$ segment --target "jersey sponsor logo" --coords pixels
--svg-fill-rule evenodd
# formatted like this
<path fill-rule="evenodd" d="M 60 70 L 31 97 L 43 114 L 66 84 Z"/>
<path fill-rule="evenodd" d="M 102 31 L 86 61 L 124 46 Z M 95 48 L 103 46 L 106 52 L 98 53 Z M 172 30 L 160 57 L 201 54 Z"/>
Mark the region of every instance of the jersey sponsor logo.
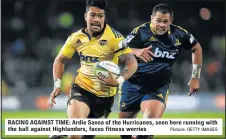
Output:
<path fill-rule="evenodd" d="M 86 56 L 82 54 L 82 52 L 79 53 L 80 61 L 83 61 L 95 63 L 101 60 L 98 59 L 100 58 L 98 57 Z"/>
<path fill-rule="evenodd" d="M 151 39 L 150 37 L 148 41 L 157 41 L 157 39 L 156 38 L 152 36 Z"/>
<path fill-rule="evenodd" d="M 154 53 L 156 58 L 157 57 L 172 59 L 175 59 L 176 52 L 172 52 L 164 51 L 159 50 L 159 48 L 156 48 Z"/>
<path fill-rule="evenodd" d="M 181 45 L 180 41 L 177 39 L 175 40 L 175 44 L 173 45 L 177 46 Z"/>
<path fill-rule="evenodd" d="M 75 44 L 75 46 L 79 46 L 82 45 L 82 41 L 81 43 L 80 39 L 78 39 Z"/>
<path fill-rule="evenodd" d="M 125 102 L 122 102 L 120 106 L 123 108 L 127 105 L 126 104 Z"/>
<path fill-rule="evenodd" d="M 107 45 L 107 40 L 101 40 L 97 43 L 102 46 Z"/>
<path fill-rule="evenodd" d="M 73 94 L 72 92 L 72 96 L 77 96 L 75 97 L 81 96 L 83 95 L 78 92 L 74 92 Z"/>
<path fill-rule="evenodd" d="M 162 94 L 161 92 L 160 94 L 156 95 L 162 99 L 164 99 L 163 95 Z"/>

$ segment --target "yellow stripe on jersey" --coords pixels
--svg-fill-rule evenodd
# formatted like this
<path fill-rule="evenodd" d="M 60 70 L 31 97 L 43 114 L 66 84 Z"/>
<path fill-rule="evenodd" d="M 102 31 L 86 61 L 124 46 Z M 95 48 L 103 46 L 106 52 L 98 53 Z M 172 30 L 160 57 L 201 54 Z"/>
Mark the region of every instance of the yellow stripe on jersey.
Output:
<path fill-rule="evenodd" d="M 142 27 L 145 26 L 146 23 L 143 23 L 143 24 L 135 28 L 131 33 L 136 34 L 137 34 L 138 30 Z"/>
<path fill-rule="evenodd" d="M 188 33 L 188 31 L 180 26 L 174 25 L 176 24 L 170 24 L 182 30 L 187 33 Z"/>
<path fill-rule="evenodd" d="M 166 105 L 168 98 L 169 92 L 170 92 L 168 88 L 167 91 L 168 92 L 166 92 L 164 104 Z"/>
<path fill-rule="evenodd" d="M 152 24 L 150 22 L 150 29 L 153 34 L 156 35 L 156 33 L 152 28 Z"/>
<path fill-rule="evenodd" d="M 93 37 L 94 38 L 89 39 L 87 35 L 80 30 L 77 32 L 72 34 L 65 43 L 65 44 L 61 50 L 60 53 L 70 58 L 72 57 L 75 52 L 78 52 L 80 59 L 80 61 L 81 67 L 77 70 L 78 74 L 75 80 L 75 83 L 79 85 L 82 88 L 94 94 L 99 97 L 108 97 L 116 95 L 117 87 L 110 87 L 105 85 L 101 83 L 97 77 L 95 76 L 93 68 L 98 61 L 108 60 L 118 64 L 119 56 L 123 54 L 132 52 L 130 48 L 128 48 L 119 52 L 115 54 L 114 55 L 114 51 L 120 49 L 119 42 L 121 42 L 124 38 L 120 33 L 114 30 L 108 25 L 106 25 L 105 29 L 102 35 L 103 36 L 101 36 L 97 38 Z"/>

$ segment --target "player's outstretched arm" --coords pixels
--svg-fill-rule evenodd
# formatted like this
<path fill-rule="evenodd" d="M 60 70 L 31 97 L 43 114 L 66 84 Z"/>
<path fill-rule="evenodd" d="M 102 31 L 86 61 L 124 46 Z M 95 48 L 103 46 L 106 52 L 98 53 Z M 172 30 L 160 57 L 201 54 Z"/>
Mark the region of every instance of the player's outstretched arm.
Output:
<path fill-rule="evenodd" d="M 65 62 L 69 60 L 70 59 L 66 57 L 60 53 L 59 53 L 57 57 L 55 59 L 53 66 L 53 73 L 54 83 L 54 87 L 53 91 L 50 96 L 49 99 L 48 106 L 49 108 L 54 107 L 52 106 L 56 103 L 54 99 L 56 98 L 54 97 L 57 97 L 60 93 L 61 80 L 63 75 L 64 70 L 64 66 Z"/>
<path fill-rule="evenodd" d="M 152 46 L 148 46 L 150 47 L 139 49 L 141 48 L 131 48 L 131 49 L 135 56 L 141 59 L 145 62 L 149 62 L 153 60 L 153 57 L 155 57 L 154 53 L 151 51 Z"/>
<path fill-rule="evenodd" d="M 69 58 L 68 58 L 62 54 L 60 52 L 57 57 L 55 59 L 53 66 L 53 75 L 54 79 L 62 79 L 63 74 L 64 70 L 64 66 L 65 62 L 69 60 Z M 57 87 L 59 87 L 58 85 Z"/>
<path fill-rule="evenodd" d="M 190 87 L 190 89 L 189 96 L 193 94 L 194 93 L 198 93 L 200 86 L 200 77 L 202 65 L 202 49 L 199 43 L 197 43 L 192 49 L 192 65 L 193 63 L 192 75 L 191 79 L 188 84 Z"/>

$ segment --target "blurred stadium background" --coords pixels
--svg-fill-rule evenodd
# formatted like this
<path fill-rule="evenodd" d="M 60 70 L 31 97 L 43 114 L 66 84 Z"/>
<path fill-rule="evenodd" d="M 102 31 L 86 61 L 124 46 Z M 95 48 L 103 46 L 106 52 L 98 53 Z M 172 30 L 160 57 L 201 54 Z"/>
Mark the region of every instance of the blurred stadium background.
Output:
<path fill-rule="evenodd" d="M 69 35 L 73 32 L 83 27 L 84 23 L 85 0 L 2 0 L 1 7 L 2 15 L 1 20 L 2 29 L 1 48 L 1 90 L 2 118 L 1 131 L 4 139 L 10 136 L 4 136 L 4 118 L 66 118 L 66 106 L 67 96 L 71 82 L 76 75 L 76 71 L 79 67 L 79 59 L 76 54 L 70 62 L 66 64 L 65 73 L 63 78 L 62 95 L 57 98 L 57 104 L 52 110 L 48 110 L 46 104 L 48 96 L 52 90 L 52 66 L 55 57 Z M 201 79 L 201 92 L 197 95 L 187 97 L 188 89 L 187 84 L 190 78 L 191 72 L 191 54 L 184 51 L 180 56 L 174 68 L 171 87 L 171 92 L 169 96 L 166 113 L 164 114 L 164 118 L 221 118 L 225 119 L 225 36 L 225 1 L 221 0 L 195 1 L 182 0 L 170 1 L 167 0 L 163 1 L 138 0 L 140 1 L 121 0 L 115 1 L 109 0 L 109 7 L 107 21 L 111 26 L 126 36 L 133 28 L 145 22 L 149 21 L 152 9 L 155 5 L 163 2 L 168 4 L 174 9 L 174 24 L 182 26 L 193 34 L 200 42 L 202 46 L 204 58 Z M 116 101 L 112 113 L 110 117 L 116 118 L 118 110 Z M 30 136 L 20 137 L 21 138 L 34 138 Z M 223 136 L 215 136 L 216 138 L 225 136 L 225 131 Z M 117 102 L 118 98 L 116 95 L 115 99 Z M 208 136 L 197 136 L 206 138 Z M 181 138 L 185 136 L 176 136 Z M 186 136 L 193 138 L 195 136 Z M 111 138 L 106 136 L 103 138 Z M 158 136 L 161 138 L 165 136 Z"/>

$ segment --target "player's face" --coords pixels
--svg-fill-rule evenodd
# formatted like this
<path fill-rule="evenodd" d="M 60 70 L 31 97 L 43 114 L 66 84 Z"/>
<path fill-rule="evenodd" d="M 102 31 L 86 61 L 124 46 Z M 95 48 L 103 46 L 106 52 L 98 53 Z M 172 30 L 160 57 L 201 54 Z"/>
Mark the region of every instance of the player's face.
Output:
<path fill-rule="evenodd" d="M 93 33 L 97 33 L 101 31 L 102 30 L 104 26 L 105 16 L 105 11 L 102 9 L 95 7 L 91 7 L 93 6 L 89 7 L 89 9 L 85 14 L 85 19 L 87 23 L 87 29 Z"/>
<path fill-rule="evenodd" d="M 157 35 L 162 35 L 166 33 L 170 28 L 170 24 L 172 23 L 172 18 L 170 14 L 169 13 L 165 14 L 164 14 L 160 12 L 156 12 L 156 14 L 151 16 L 152 30 L 154 30 L 155 31 Z"/>

